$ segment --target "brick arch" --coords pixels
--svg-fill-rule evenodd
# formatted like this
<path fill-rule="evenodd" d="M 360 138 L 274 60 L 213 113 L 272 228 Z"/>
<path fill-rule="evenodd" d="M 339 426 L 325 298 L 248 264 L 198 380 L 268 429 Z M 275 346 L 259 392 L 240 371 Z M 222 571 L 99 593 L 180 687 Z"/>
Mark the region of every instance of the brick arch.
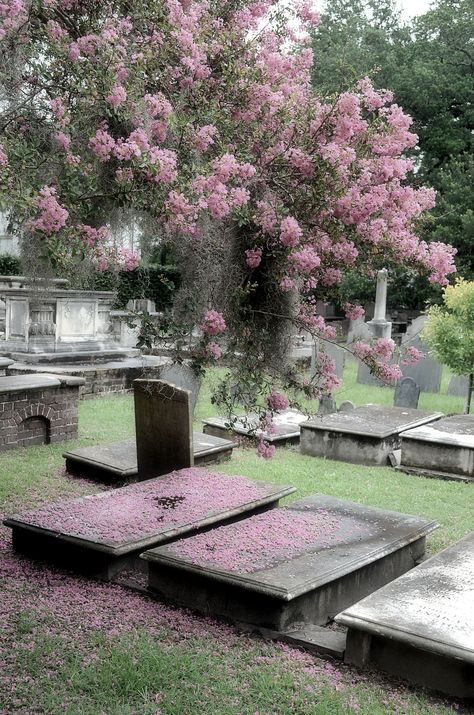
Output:
<path fill-rule="evenodd" d="M 42 417 L 49 421 L 50 421 L 54 413 L 50 406 L 48 407 L 41 403 L 30 403 L 24 408 L 14 411 L 12 417 L 16 424 L 19 425 L 28 418 L 35 417 Z"/>

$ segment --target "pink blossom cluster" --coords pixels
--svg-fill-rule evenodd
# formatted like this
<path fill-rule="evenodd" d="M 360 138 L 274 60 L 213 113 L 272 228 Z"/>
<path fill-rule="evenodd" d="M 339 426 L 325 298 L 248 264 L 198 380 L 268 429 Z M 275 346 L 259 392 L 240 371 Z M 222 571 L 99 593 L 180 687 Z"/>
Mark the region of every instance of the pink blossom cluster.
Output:
<path fill-rule="evenodd" d="M 413 346 L 407 346 L 404 350 L 402 355 L 401 364 L 404 365 L 411 365 L 415 364 L 425 357 L 425 353 Z"/>
<path fill-rule="evenodd" d="M 16 32 L 23 24 L 27 22 L 28 16 L 28 11 L 25 2 L 22 0 L 3 0 L 0 4 L 0 40 L 4 38 L 8 34 Z"/>
<path fill-rule="evenodd" d="M 246 263 L 249 268 L 254 269 L 260 265 L 262 258 L 263 251 L 262 248 L 255 248 L 253 249 L 247 249 L 245 252 L 245 257 Z"/>
<path fill-rule="evenodd" d="M 264 459 L 273 459 L 275 455 L 276 451 L 275 445 L 271 444 L 262 437 L 260 437 L 258 441 L 257 448 L 257 454 Z"/>
<path fill-rule="evenodd" d="M 393 383 L 402 377 L 402 372 L 399 366 L 391 361 L 393 357 L 395 346 L 394 341 L 388 338 L 379 338 L 372 344 L 365 343 L 361 341 L 356 341 L 352 346 L 353 353 L 368 365 L 372 373 L 386 383 Z"/>
<path fill-rule="evenodd" d="M 294 217 L 288 216 L 281 221 L 280 228 L 280 241 L 284 247 L 293 247 L 298 245 L 303 234 L 303 232 L 297 221 Z"/>
<path fill-rule="evenodd" d="M 207 356 L 212 358 L 214 360 L 219 360 L 222 356 L 222 349 L 219 344 L 214 341 L 209 341 L 206 346 L 206 352 Z"/>
<path fill-rule="evenodd" d="M 201 329 L 204 334 L 209 335 L 216 335 L 222 333 L 226 330 L 226 324 L 223 315 L 219 312 L 213 309 L 209 309 L 211 310 L 207 310 L 203 317 L 203 320 L 201 324 Z"/>
<path fill-rule="evenodd" d="M 193 139 L 195 147 L 200 151 L 203 152 L 207 151 L 215 142 L 216 137 L 218 133 L 217 127 L 213 125 L 205 125 L 195 132 L 194 139 Z"/>
<path fill-rule="evenodd" d="M 343 307 L 346 317 L 352 320 L 356 320 L 364 316 L 366 310 L 361 306 L 350 303 L 346 303 Z"/>
<path fill-rule="evenodd" d="M 69 214 L 67 210 L 59 204 L 56 197 L 57 193 L 56 188 L 51 186 L 44 186 L 40 191 L 35 203 L 37 208 L 40 212 L 36 219 L 29 221 L 28 228 L 33 231 L 40 231 L 49 236 L 61 230 L 66 224 Z"/>
<path fill-rule="evenodd" d="M 267 404 L 270 410 L 275 411 L 280 411 L 285 410 L 289 407 L 289 403 L 288 399 L 274 388 L 273 387 L 271 393 L 266 397 Z"/>

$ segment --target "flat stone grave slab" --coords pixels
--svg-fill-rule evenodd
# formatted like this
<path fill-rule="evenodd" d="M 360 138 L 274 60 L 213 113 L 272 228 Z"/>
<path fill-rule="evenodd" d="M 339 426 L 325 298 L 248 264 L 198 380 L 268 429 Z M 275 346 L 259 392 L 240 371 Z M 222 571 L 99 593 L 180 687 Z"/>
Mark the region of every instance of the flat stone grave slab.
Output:
<path fill-rule="evenodd" d="M 401 470 L 417 473 L 428 476 L 437 476 L 447 478 L 460 479 L 474 482 L 474 415 L 454 415 L 432 423 L 417 427 L 401 433 Z"/>
<path fill-rule="evenodd" d="M 300 424 L 308 419 L 308 416 L 296 410 L 290 409 L 274 414 L 273 421 L 275 431 L 273 433 L 265 432 L 258 428 L 259 417 L 254 413 L 248 413 L 231 424 L 227 417 L 218 416 L 203 420 L 203 429 L 205 433 L 223 438 L 230 438 L 234 435 L 255 439 L 263 435 L 264 439 L 275 446 L 280 446 L 289 443 L 298 443 L 300 439 Z"/>
<path fill-rule="evenodd" d="M 315 495 L 265 514 L 255 515 L 235 524 L 220 527 L 199 535 L 146 551 L 141 557 L 149 562 L 149 590 L 165 600 L 209 614 L 286 633 L 302 622 L 323 626 L 342 609 L 341 604 L 351 604 L 413 567 L 425 551 L 425 536 L 438 526 L 434 521 L 366 506 L 324 495 Z"/>
<path fill-rule="evenodd" d="M 378 465 L 386 465 L 390 454 L 395 450 L 400 448 L 400 433 L 414 427 L 428 423 L 443 417 L 443 413 L 417 410 L 416 409 L 369 404 L 354 409 L 346 413 L 338 413 L 315 417 L 301 424 L 301 433 L 300 448 L 303 454 L 356 463 Z"/>
<path fill-rule="evenodd" d="M 70 473 L 106 481 L 117 481 L 135 478 L 138 473 L 136 441 L 134 437 L 120 442 L 85 447 L 65 452 L 63 456 L 66 460 L 66 469 Z M 220 462 L 231 458 L 232 452 L 235 445 L 233 441 L 194 431 L 193 436 L 194 464 L 199 465 Z"/>
<path fill-rule="evenodd" d="M 359 666 L 370 664 L 423 686 L 460 698 L 474 698 L 474 532 L 421 564 L 421 565 L 352 606 L 337 616 L 336 622 L 348 627 L 345 660 Z"/>
<path fill-rule="evenodd" d="M 294 492 L 295 488 L 251 480 L 243 476 L 234 476 L 193 467 L 176 471 L 164 476 L 98 494 L 51 503 L 39 509 L 28 511 L 5 520 L 4 524 L 13 530 L 13 546 L 17 550 L 42 560 L 53 560 L 74 570 L 108 580 L 124 568 L 142 565 L 136 558 L 142 550 L 176 539 L 187 533 L 195 533 L 216 523 L 226 522 L 276 506 L 280 498 Z"/>

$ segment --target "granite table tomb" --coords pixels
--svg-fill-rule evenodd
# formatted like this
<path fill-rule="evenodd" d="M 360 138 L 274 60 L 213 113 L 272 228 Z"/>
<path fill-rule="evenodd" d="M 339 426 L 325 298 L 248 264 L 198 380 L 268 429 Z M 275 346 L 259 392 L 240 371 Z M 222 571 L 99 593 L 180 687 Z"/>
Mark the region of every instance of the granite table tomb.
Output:
<path fill-rule="evenodd" d="M 66 460 L 66 468 L 69 473 L 109 482 L 129 480 L 135 479 L 138 474 L 136 438 L 132 438 L 118 442 L 84 447 L 65 452 L 63 456 Z M 194 464 L 198 465 L 220 462 L 231 458 L 232 452 L 235 445 L 233 441 L 194 431 L 193 439 Z"/>
<path fill-rule="evenodd" d="M 301 424 L 301 433 L 300 448 L 303 454 L 356 463 L 376 465 L 386 465 L 390 454 L 395 450 L 400 448 L 400 433 L 417 426 L 432 422 L 442 417 L 444 413 L 424 411 L 409 408 L 393 407 L 369 404 L 345 413 L 339 413 L 315 417 Z"/>
<path fill-rule="evenodd" d="M 298 443 L 300 439 L 300 423 L 307 421 L 307 415 L 291 408 L 274 414 L 273 420 L 274 432 L 265 432 L 258 428 L 259 418 L 255 413 L 249 413 L 231 422 L 226 417 L 220 416 L 210 418 L 203 420 L 203 429 L 206 434 L 228 439 L 235 435 L 252 439 L 262 436 L 268 442 L 276 446 Z"/>
<path fill-rule="evenodd" d="M 336 620 L 348 628 L 345 656 L 345 661 L 359 666 L 372 665 L 423 686 L 460 698 L 474 699 L 474 532 L 349 608 L 337 616 Z"/>
<path fill-rule="evenodd" d="M 407 472 L 430 476 L 474 482 L 474 415 L 454 415 L 432 423 L 417 427 L 402 433 L 401 438 L 401 462 L 400 469 Z"/>
<path fill-rule="evenodd" d="M 206 613 L 280 632 L 287 632 L 303 622 L 323 626 L 343 608 L 342 604 L 349 605 L 412 568 L 425 551 L 425 536 L 438 526 L 433 521 L 362 505 L 324 495 L 316 495 L 264 514 L 256 515 L 234 524 L 213 529 L 207 532 L 146 551 L 141 556 L 149 564 L 149 590 L 165 600 Z"/>
<path fill-rule="evenodd" d="M 194 467 L 175 471 L 164 476 L 98 494 L 60 501 L 7 518 L 3 523 L 12 529 L 13 545 L 16 550 L 42 560 L 51 560 L 76 571 L 108 580 L 124 569 L 142 564 L 137 558 L 141 551 L 174 540 L 186 534 L 194 534 L 217 523 L 227 523 L 277 506 L 279 499 L 294 492 L 295 488 L 251 480 L 243 476 L 233 476 Z"/>

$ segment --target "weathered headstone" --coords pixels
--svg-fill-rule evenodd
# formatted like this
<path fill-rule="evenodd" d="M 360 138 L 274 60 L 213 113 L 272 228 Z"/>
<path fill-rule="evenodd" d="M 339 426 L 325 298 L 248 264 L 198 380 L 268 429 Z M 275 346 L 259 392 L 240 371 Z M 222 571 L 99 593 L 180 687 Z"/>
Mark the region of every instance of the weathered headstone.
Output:
<path fill-rule="evenodd" d="M 319 353 L 323 353 L 333 360 L 335 365 L 335 373 L 338 378 L 342 380 L 345 362 L 345 350 L 334 343 L 315 341 L 312 350 L 310 373 L 312 378 L 316 373 L 316 368 Z"/>
<path fill-rule="evenodd" d="M 349 400 L 344 400 L 340 405 L 338 409 L 338 411 L 343 413 L 350 412 L 355 408 L 355 406 L 353 402 Z"/>
<path fill-rule="evenodd" d="M 372 338 L 372 334 L 363 316 L 354 320 L 350 320 L 348 333 L 347 336 L 347 344 L 360 340 L 364 342 L 368 341 Z"/>
<path fill-rule="evenodd" d="M 330 395 L 324 395 L 319 399 L 318 415 L 325 415 L 333 413 L 337 411 L 336 401 L 334 397 Z"/>
<path fill-rule="evenodd" d="M 372 386 L 381 387 L 385 387 L 388 385 L 374 375 L 370 370 L 366 363 L 359 361 L 357 376 L 357 383 Z"/>
<path fill-rule="evenodd" d="M 192 414 L 194 412 L 201 386 L 201 380 L 192 369 L 190 366 L 183 363 L 174 363 L 164 366 L 160 371 L 160 379 L 190 392 L 191 394 L 191 402 Z"/>
<path fill-rule="evenodd" d="M 190 392 L 161 380 L 138 379 L 134 381 L 135 416 L 138 474 L 140 479 L 169 473 L 174 470 L 194 466 L 191 397 Z"/>
<path fill-rule="evenodd" d="M 442 365 L 429 355 L 429 346 L 423 342 L 420 336 L 426 322 L 428 316 L 422 315 L 415 319 L 409 327 L 405 335 L 402 340 L 402 348 L 411 346 L 425 353 L 425 357 L 413 365 L 401 365 L 402 372 L 404 377 L 412 377 L 419 386 L 421 391 L 438 393 L 440 391 L 442 371 Z"/>
<path fill-rule="evenodd" d="M 419 399 L 420 389 L 413 378 L 409 377 L 404 377 L 398 381 L 395 389 L 394 400 L 394 406 L 401 407 L 417 408 Z"/>
<path fill-rule="evenodd" d="M 447 392 L 448 395 L 456 396 L 466 398 L 468 390 L 469 384 L 469 380 L 468 376 L 453 375 L 450 380 Z"/>

